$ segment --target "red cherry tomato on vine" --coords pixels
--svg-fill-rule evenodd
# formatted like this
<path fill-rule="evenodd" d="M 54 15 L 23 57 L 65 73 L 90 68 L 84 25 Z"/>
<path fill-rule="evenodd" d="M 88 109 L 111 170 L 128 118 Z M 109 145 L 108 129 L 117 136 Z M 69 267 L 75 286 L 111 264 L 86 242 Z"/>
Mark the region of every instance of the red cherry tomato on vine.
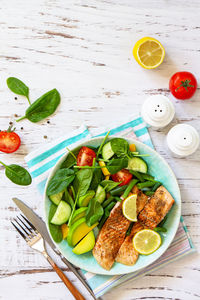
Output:
<path fill-rule="evenodd" d="M 197 81 L 193 74 L 189 72 L 176 72 L 171 78 L 169 82 L 169 88 L 171 92 L 175 98 L 183 100 L 191 98 L 194 94 L 197 88 Z"/>
<path fill-rule="evenodd" d="M 91 149 L 85 146 L 82 146 L 80 150 L 77 157 L 77 165 L 80 166 L 92 166 L 94 158 L 96 158 L 96 153 Z"/>
<path fill-rule="evenodd" d="M 120 186 L 127 185 L 130 181 L 132 178 L 132 174 L 128 171 L 129 170 L 123 169 L 121 170 L 115 174 L 111 175 L 112 180 L 116 182 L 122 182 L 118 185 Z"/>
<path fill-rule="evenodd" d="M 0 134 L 0 151 L 7 153 L 12 153 L 16 151 L 19 147 L 21 143 L 21 141 L 19 135 L 14 132 L 15 129 L 12 130 L 12 126 L 10 126 L 7 131 L 1 131 Z"/>

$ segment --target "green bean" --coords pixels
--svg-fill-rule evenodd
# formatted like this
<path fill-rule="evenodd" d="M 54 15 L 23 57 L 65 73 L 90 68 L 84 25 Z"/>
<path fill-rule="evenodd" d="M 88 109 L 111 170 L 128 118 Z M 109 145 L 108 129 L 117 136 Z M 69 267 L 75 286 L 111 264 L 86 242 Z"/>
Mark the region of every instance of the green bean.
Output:
<path fill-rule="evenodd" d="M 160 227 L 162 227 L 166 221 L 168 217 L 167 214 L 162 221 L 157 225 Z"/>
<path fill-rule="evenodd" d="M 155 192 L 160 185 L 161 187 L 161 183 L 160 182 L 156 182 L 158 183 L 155 183 L 152 189 L 152 192 Z"/>
<path fill-rule="evenodd" d="M 148 196 L 152 196 L 154 193 L 155 192 L 149 191 L 145 191 L 144 193 Z"/>
<path fill-rule="evenodd" d="M 157 227 L 153 229 L 155 230 L 153 231 L 160 232 L 167 232 L 167 229 L 163 227 Z"/>
<path fill-rule="evenodd" d="M 100 221 L 98 226 L 99 230 L 102 228 L 109 215 L 107 216 L 104 212 L 104 214 Z"/>
<path fill-rule="evenodd" d="M 108 199 L 103 202 L 102 207 L 105 208 L 112 200 L 113 202 L 114 197 L 112 196 L 111 195 Z"/>
<path fill-rule="evenodd" d="M 116 203 L 114 201 L 110 203 L 105 209 L 105 211 L 109 211 L 110 212 L 115 205 Z"/>
<path fill-rule="evenodd" d="M 135 176 L 140 182 L 144 182 L 144 179 L 143 174 L 140 173 L 136 171 L 130 170 L 128 171 Z"/>
<path fill-rule="evenodd" d="M 115 203 L 116 202 L 111 202 L 105 209 L 104 214 L 101 219 L 98 226 L 99 230 L 100 230 L 109 216 L 110 214 L 111 209 L 114 207 Z"/>
<path fill-rule="evenodd" d="M 116 196 L 115 195 L 114 199 L 119 202 L 123 201 L 122 200 L 120 197 Z"/>
<path fill-rule="evenodd" d="M 138 185 L 136 186 L 140 189 L 146 188 L 147 187 L 151 187 L 155 185 L 155 182 L 150 181 L 146 181 L 146 182 L 136 184 Z"/>
<path fill-rule="evenodd" d="M 121 197 L 122 199 L 126 199 L 127 198 L 129 193 L 130 193 L 131 190 L 135 185 L 138 181 L 137 179 L 132 179 L 134 180 L 131 180 L 129 184 L 125 190 L 122 196 Z"/>
<path fill-rule="evenodd" d="M 134 224 L 134 222 L 132 222 L 129 227 L 126 233 L 126 236 L 129 236 L 131 232 L 132 228 Z"/>
<path fill-rule="evenodd" d="M 122 194 L 123 191 L 124 193 L 125 188 L 126 190 L 127 185 L 122 185 L 124 186 L 119 186 L 114 189 L 110 191 L 110 194 L 113 196 L 117 196 Z"/>
<path fill-rule="evenodd" d="M 143 178 L 144 179 L 148 181 L 155 181 L 153 176 L 150 176 L 152 175 L 141 173 L 143 174 L 140 173 Z"/>

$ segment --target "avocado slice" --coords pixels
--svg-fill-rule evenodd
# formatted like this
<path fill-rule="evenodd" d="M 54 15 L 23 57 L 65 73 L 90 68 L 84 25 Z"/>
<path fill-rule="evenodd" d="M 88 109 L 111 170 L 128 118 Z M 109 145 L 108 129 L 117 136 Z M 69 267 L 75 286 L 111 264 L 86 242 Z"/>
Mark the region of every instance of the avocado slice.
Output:
<path fill-rule="evenodd" d="M 84 207 L 88 206 L 89 201 L 94 197 L 95 193 L 95 191 L 91 190 L 89 190 L 86 194 L 80 197 L 79 196 L 78 203 L 79 207 Z"/>
<path fill-rule="evenodd" d="M 67 237 L 67 241 L 69 245 L 70 246 L 74 246 L 84 237 L 95 227 L 99 224 L 97 223 L 93 224 L 95 225 L 89 226 L 86 223 L 86 219 L 84 218 L 82 218 L 78 220 L 70 227 L 69 232 Z"/>
<path fill-rule="evenodd" d="M 71 222 L 71 226 L 72 225 L 79 219 L 85 216 L 86 214 L 86 212 L 88 208 L 86 207 L 82 207 L 78 209 L 74 212 Z"/>
<path fill-rule="evenodd" d="M 72 251 L 74 251 L 72 252 L 78 255 L 86 253 L 90 251 L 94 248 L 95 242 L 95 237 L 93 231 L 90 231 L 75 247 Z"/>

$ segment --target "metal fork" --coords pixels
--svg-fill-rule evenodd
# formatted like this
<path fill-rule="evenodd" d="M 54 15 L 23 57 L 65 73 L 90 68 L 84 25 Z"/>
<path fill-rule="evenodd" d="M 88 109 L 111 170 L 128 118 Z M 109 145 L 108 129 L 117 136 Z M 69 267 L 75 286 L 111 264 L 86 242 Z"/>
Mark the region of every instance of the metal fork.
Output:
<path fill-rule="evenodd" d="M 44 256 L 51 265 L 61 279 L 70 291 L 75 298 L 75 299 L 80 300 L 86 300 L 75 287 L 61 270 L 55 263 L 51 257 L 47 253 L 44 241 L 41 235 L 32 224 L 31 222 L 22 215 L 21 214 L 21 218 L 17 216 L 17 219 L 14 219 L 14 222 L 11 221 L 12 224 L 18 232 L 25 240 L 30 247 L 39 252 Z"/>

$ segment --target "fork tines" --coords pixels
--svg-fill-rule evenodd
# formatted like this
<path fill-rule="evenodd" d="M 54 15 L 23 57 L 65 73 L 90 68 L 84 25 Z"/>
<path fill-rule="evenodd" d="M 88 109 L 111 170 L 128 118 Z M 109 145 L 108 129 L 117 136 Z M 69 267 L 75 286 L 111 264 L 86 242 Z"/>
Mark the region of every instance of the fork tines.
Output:
<path fill-rule="evenodd" d="M 28 238 L 33 238 L 37 233 L 36 229 L 35 228 L 30 221 L 28 221 L 21 213 L 21 219 L 18 215 L 17 218 L 13 218 L 14 222 L 11 221 L 11 222 L 14 227 L 23 238 L 27 241 L 30 239 Z"/>

